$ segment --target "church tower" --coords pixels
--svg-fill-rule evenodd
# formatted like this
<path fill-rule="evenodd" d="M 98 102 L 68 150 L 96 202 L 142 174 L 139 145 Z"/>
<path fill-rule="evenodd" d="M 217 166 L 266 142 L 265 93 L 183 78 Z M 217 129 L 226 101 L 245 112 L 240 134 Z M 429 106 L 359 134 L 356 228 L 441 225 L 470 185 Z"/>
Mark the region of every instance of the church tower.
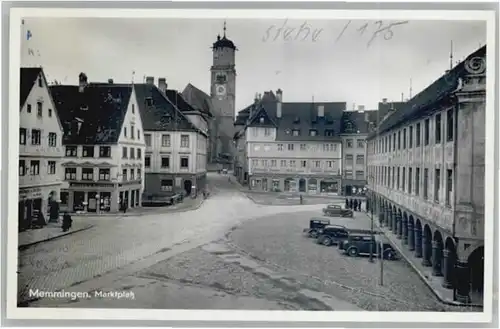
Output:
<path fill-rule="evenodd" d="M 215 129 L 211 130 L 214 138 L 212 153 L 213 157 L 217 158 L 223 162 L 231 162 L 234 155 L 234 151 L 233 138 L 234 134 L 236 78 L 235 61 L 235 53 L 237 49 L 233 42 L 226 37 L 226 23 L 224 21 L 223 36 L 217 35 L 217 41 L 212 45 L 213 57 L 213 63 L 211 69 L 211 98 L 215 117 L 214 120 Z"/>

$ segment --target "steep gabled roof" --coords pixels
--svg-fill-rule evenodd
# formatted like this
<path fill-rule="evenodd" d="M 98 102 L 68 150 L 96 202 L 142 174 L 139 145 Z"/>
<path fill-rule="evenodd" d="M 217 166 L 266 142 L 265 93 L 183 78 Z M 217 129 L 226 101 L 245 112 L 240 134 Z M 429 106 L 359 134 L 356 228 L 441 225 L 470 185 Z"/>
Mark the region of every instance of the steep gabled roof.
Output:
<path fill-rule="evenodd" d="M 406 122 L 425 116 L 427 111 L 432 110 L 432 105 L 452 95 L 459 85 L 459 80 L 470 74 L 467 71 L 466 64 L 474 57 L 486 58 L 486 45 L 485 45 L 468 56 L 465 60 L 461 62 L 426 88 L 404 104 L 400 110 L 396 111 L 380 124 L 377 134 L 379 134 L 395 128 Z M 370 138 L 376 135 L 374 132 Z"/>
<path fill-rule="evenodd" d="M 183 112 L 176 107 L 173 102 L 154 85 L 150 84 L 135 84 L 134 86 L 144 131 L 194 131 L 205 135 L 206 133 L 200 130 L 185 116 Z M 182 100 L 177 99 L 178 105 L 180 101 Z"/>
<path fill-rule="evenodd" d="M 209 115 L 210 117 L 213 116 L 213 111 L 212 104 L 210 96 L 196 87 L 189 83 L 185 88 L 182 93 L 183 98 L 194 108 L 205 114 Z"/>
<path fill-rule="evenodd" d="M 79 92 L 79 86 L 65 85 L 54 85 L 49 88 L 62 123 L 64 132 L 63 143 L 67 145 L 76 144 L 92 145 L 99 144 L 113 144 L 117 143 L 119 138 L 132 92 L 131 86 L 106 84 L 108 85 L 97 84 L 97 85 L 90 84 L 85 87 L 83 92 Z"/>
<path fill-rule="evenodd" d="M 270 117 L 268 113 L 263 106 L 261 108 L 257 110 L 255 114 L 249 121 L 247 125 L 249 127 L 271 127 L 276 128 L 277 126 L 274 120 Z"/>
<path fill-rule="evenodd" d="M 23 107 L 39 75 L 44 73 L 43 72 L 42 68 L 38 67 L 30 68 L 25 67 L 20 69 L 20 107 Z"/>

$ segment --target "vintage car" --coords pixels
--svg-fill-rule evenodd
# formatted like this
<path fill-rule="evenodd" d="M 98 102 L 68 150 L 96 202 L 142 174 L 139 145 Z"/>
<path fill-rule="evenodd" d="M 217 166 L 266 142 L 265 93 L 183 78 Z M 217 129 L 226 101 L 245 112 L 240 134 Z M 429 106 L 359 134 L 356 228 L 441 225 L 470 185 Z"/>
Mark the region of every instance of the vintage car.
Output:
<path fill-rule="evenodd" d="M 309 224 L 309 228 L 307 228 L 303 229 L 303 233 L 309 237 L 314 238 L 318 236 L 319 231 L 323 229 L 325 226 L 330 225 L 330 220 L 319 218 L 311 218 Z"/>
<path fill-rule="evenodd" d="M 328 205 L 327 207 L 322 210 L 324 215 L 326 216 L 337 217 L 353 217 L 353 211 L 350 209 L 345 209 L 343 208 L 339 205 Z"/>
<path fill-rule="evenodd" d="M 318 232 L 319 234 L 316 240 L 316 243 L 324 245 L 329 246 L 337 244 L 341 241 L 343 241 L 348 238 L 349 233 L 347 229 L 343 226 L 339 225 L 328 225 Z"/>
<path fill-rule="evenodd" d="M 371 244 L 373 242 L 373 254 L 376 258 L 380 257 L 381 251 L 385 259 L 390 260 L 394 260 L 398 259 L 397 253 L 391 244 L 382 240 L 380 236 L 376 235 L 373 237 L 369 234 L 349 234 L 346 240 L 339 242 L 339 250 L 343 253 L 348 255 L 352 257 L 356 257 L 359 255 L 367 256 L 370 254 Z"/>

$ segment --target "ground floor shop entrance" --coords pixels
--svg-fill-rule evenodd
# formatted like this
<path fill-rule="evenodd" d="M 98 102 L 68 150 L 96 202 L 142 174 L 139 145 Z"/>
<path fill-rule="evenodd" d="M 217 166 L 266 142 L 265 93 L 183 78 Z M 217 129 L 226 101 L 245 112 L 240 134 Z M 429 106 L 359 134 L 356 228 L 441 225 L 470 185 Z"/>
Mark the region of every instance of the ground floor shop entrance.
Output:
<path fill-rule="evenodd" d="M 340 178 L 316 177 L 297 177 L 275 176 L 260 176 L 256 175 L 250 177 L 250 189 L 258 191 L 287 192 L 297 192 L 307 194 L 319 194 L 338 195 L 341 193 L 340 188 Z"/>

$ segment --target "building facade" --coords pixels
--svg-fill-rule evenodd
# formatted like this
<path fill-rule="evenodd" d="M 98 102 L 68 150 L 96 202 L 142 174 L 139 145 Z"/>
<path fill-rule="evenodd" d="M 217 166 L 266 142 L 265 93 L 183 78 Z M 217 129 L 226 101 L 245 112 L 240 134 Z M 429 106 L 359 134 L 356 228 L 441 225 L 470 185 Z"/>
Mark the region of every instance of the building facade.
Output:
<path fill-rule="evenodd" d="M 153 77 L 148 77 L 146 83 L 135 85 L 138 100 L 145 131 L 146 153 L 145 159 L 146 189 L 143 198 L 143 202 L 158 204 L 166 202 L 174 195 L 178 194 L 189 195 L 195 197 L 199 191 L 204 191 L 206 184 L 207 160 L 208 124 L 206 116 L 189 105 L 180 93 L 174 90 L 169 90 L 163 79 L 159 79 L 159 85 L 155 86 Z"/>
<path fill-rule="evenodd" d="M 336 195 L 341 193 L 342 153 L 341 139 L 334 132 L 340 130 L 339 120 L 345 107 L 345 103 L 282 103 L 282 91 L 278 90 L 275 97 L 273 92 L 266 92 L 261 99 L 256 99 L 255 103 L 248 108 L 248 119 L 238 118 L 236 123 L 247 121 L 235 136 L 235 143 L 241 147 L 244 139 L 246 156 L 245 163 L 235 168 L 239 181 L 247 175 L 250 190 L 297 192 L 312 194 L 331 194 Z"/>
<path fill-rule="evenodd" d="M 107 83 L 88 83 L 86 75 L 81 73 L 79 86 L 70 86 L 56 85 L 51 87 L 51 92 L 63 122 L 65 156 L 63 176 L 69 187 L 61 191 L 61 207 L 71 212 L 116 212 L 125 207 L 132 208 L 141 206 L 141 196 L 144 190 L 144 166 L 145 144 L 141 118 L 133 86 L 114 84 L 111 80 Z"/>
<path fill-rule="evenodd" d="M 382 222 L 389 226 L 393 231 L 414 254 L 414 259 L 421 259 L 422 265 L 431 268 L 433 277 L 442 277 L 442 286 L 454 290 L 455 299 L 462 302 L 482 303 L 484 267 L 484 211 L 485 119 L 485 99 L 486 45 L 472 54 L 420 93 L 408 101 L 407 105 L 382 122 L 378 131 L 368 139 L 369 186 L 375 207 Z"/>
<path fill-rule="evenodd" d="M 19 202 L 18 206 L 19 216 L 19 229 L 23 230 L 30 227 L 33 220 L 41 213 L 47 223 L 51 219 L 58 218 L 58 211 L 51 216 L 51 212 L 57 209 L 60 196 L 60 191 L 63 186 L 61 175 L 61 164 L 64 154 L 62 144 L 63 131 L 56 107 L 50 94 L 44 73 L 41 68 L 20 68 L 20 117 L 19 140 Z"/>

